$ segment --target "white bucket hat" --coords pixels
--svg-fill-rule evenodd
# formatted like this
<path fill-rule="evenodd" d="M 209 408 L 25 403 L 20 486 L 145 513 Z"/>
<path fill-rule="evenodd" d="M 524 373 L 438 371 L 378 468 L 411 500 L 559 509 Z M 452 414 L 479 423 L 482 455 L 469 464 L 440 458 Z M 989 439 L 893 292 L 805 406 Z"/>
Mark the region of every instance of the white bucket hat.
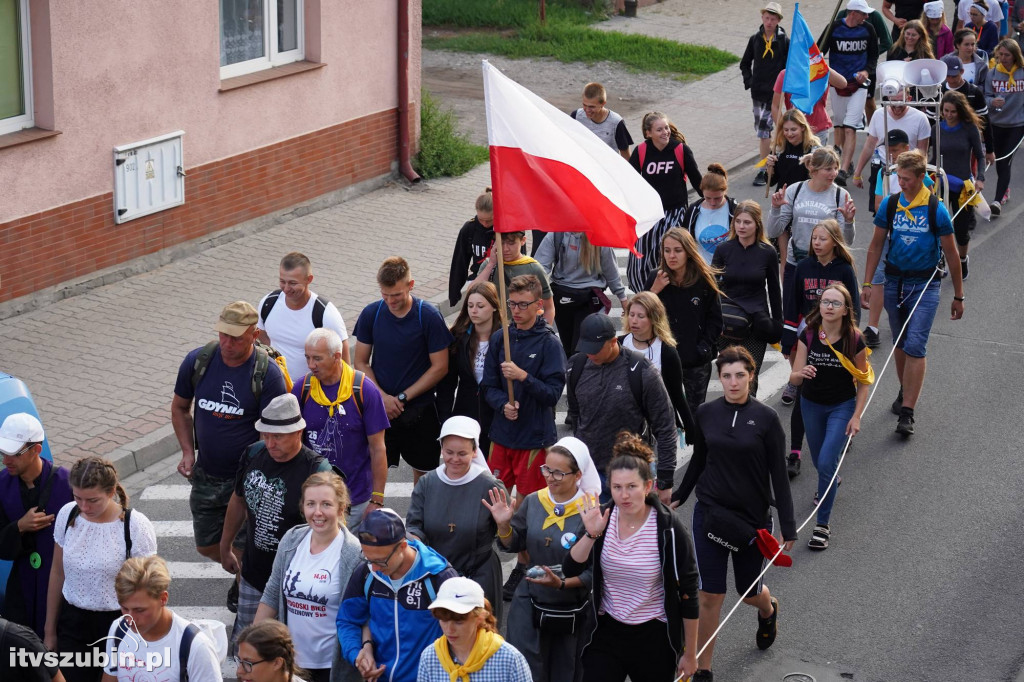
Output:
<path fill-rule="evenodd" d="M 284 434 L 291 433 L 305 429 L 306 423 L 302 417 L 300 408 L 297 398 L 292 393 L 286 393 L 274 398 L 263 411 L 260 419 L 255 424 L 255 428 L 258 432 Z"/>

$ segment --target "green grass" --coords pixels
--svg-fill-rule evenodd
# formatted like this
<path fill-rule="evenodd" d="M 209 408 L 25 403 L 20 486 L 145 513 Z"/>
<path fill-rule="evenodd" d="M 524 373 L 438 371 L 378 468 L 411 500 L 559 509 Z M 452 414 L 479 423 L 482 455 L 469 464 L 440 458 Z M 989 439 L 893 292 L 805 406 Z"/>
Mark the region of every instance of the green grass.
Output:
<path fill-rule="evenodd" d="M 459 176 L 489 159 L 488 148 L 470 143 L 465 135 L 457 130 L 457 123 L 453 110 L 443 109 L 425 89 L 421 94 L 421 122 L 420 151 L 412 160 L 413 166 L 417 173 L 425 179 L 447 176 Z"/>
<path fill-rule="evenodd" d="M 539 0 L 423 0 L 422 23 L 426 26 L 442 26 L 468 28 L 521 28 L 531 25 L 539 19 Z M 603 13 L 585 10 L 580 3 L 569 0 L 547 0 L 546 15 L 549 21 L 561 21 L 584 25 L 605 17 Z"/>
<path fill-rule="evenodd" d="M 677 43 L 673 41 L 634 34 L 625 34 L 594 29 L 588 25 L 603 18 L 602 12 L 587 11 L 571 0 L 548 0 L 546 24 L 539 23 L 538 0 L 423 0 L 423 22 L 424 26 L 443 26 L 464 29 L 483 28 L 487 31 L 465 31 L 452 36 L 423 36 L 423 46 L 427 48 L 476 53 L 488 53 L 514 58 L 553 58 L 563 62 L 581 62 L 592 64 L 601 61 L 617 62 L 634 71 L 660 74 L 683 80 L 716 72 L 739 60 L 735 55 L 714 48 Z"/>

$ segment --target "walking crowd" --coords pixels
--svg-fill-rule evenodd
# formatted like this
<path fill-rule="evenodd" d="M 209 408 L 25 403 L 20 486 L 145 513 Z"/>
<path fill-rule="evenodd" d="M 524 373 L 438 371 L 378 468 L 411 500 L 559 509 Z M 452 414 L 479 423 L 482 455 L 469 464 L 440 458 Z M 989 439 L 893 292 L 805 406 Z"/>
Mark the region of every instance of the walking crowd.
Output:
<path fill-rule="evenodd" d="M 840 457 L 858 432 L 874 375 L 868 355 L 879 346 L 883 310 L 892 333 L 901 388 L 892 405 L 898 435 L 912 436 L 943 277 L 953 285 L 952 320 L 962 318 L 975 214 L 997 216 L 1009 200 L 1010 163 L 1024 132 L 1024 59 L 1015 39 L 1024 8 L 962 0 L 951 26 L 940 2 L 850 1 L 821 38 L 830 60 L 829 89 L 807 116 L 782 91 L 788 46 L 780 3 L 768 2 L 740 64 L 764 163 L 753 184 L 766 187 L 767 206 L 730 196 L 728 172 L 716 162 L 702 170 L 680 129 L 661 111 L 645 114 L 637 145 L 599 83 L 587 84 L 574 117 L 621 155 L 660 195 L 665 217 L 638 240 L 623 281 L 612 249 L 594 246 L 585 231 L 550 232 L 495 224 L 492 194 L 483 191 L 455 240 L 447 299 L 459 312 L 450 328 L 437 308 L 415 295 L 415 279 L 405 258 L 389 257 L 376 270 L 381 298 L 364 306 L 350 334 L 336 306 L 312 291 L 313 264 L 295 251 L 280 261 L 279 286 L 254 306 L 242 300 L 225 305 L 213 327 L 218 337 L 183 358 L 173 389 L 171 420 L 183 455 L 177 469 L 188 481 L 196 551 L 237 577 L 226 599 L 236 616 L 229 642 L 239 679 L 254 682 L 369 680 L 451 682 L 713 680 L 712 655 L 731 560 L 736 591 L 757 611 L 756 647 L 767 650 L 776 639 L 780 600 L 760 578 L 768 561 L 787 566 L 797 532 L 789 481 L 800 474 L 804 438 L 817 473 L 816 522 L 807 547 L 823 552 L 832 543 Z M 87 456 L 68 470 L 42 458 L 43 425 L 30 414 L 13 414 L 0 425 L 0 558 L 14 561 L 0 624 L 2 647 L 62 654 L 60 665 L 12 666 L 10 679 L 138 680 L 155 653 L 166 652 L 161 680 L 220 680 L 220 655 L 210 635 L 167 608 L 171 579 L 150 520 L 134 510 L 111 462 Z M 910 85 L 878 91 L 876 71 L 887 60 L 943 59 L 947 73 L 931 108 L 912 106 L 928 93 Z M 792 406 L 789 446 L 779 414 L 757 399 L 758 377 L 768 346 L 777 346 L 792 366 L 781 403 Z M 865 271 L 858 274 L 850 249 L 856 235 L 854 192 L 870 162 L 868 196 L 873 215 Z M 414 471 L 415 485 L 405 519 L 388 507 L 388 473 L 403 460 Z M 565 392 L 572 435 L 559 439 L 554 409 Z M 996 165 L 996 200 L 984 204 L 985 165 Z M 681 480 L 675 480 L 678 449 L 689 443 L 694 451 Z M 712 373 L 721 381 L 723 396 L 706 400 Z M 517 556 L 516 566 L 503 582 L 501 556 Z M 616 325 L 607 291 L 621 302 L 621 325 Z M 868 136 L 858 157 L 855 132 L 866 125 Z M 673 511 L 695 495 L 690 519 Z M 101 664 L 89 655 L 96 645 L 109 655 Z"/>

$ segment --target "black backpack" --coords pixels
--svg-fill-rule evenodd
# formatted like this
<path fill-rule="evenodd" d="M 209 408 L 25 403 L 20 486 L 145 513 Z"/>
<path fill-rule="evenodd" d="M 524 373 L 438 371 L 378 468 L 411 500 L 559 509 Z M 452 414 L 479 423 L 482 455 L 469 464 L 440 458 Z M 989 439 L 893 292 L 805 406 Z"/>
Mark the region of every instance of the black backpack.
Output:
<path fill-rule="evenodd" d="M 316 296 L 312 311 L 312 321 L 315 328 L 322 328 L 325 311 L 329 301 L 318 295 Z M 261 308 L 259 315 L 261 322 L 265 324 L 268 316 L 279 298 L 283 292 L 279 289 L 267 295 Z"/>
<path fill-rule="evenodd" d="M 652 364 L 646 357 L 629 349 L 621 347 L 621 338 L 619 338 L 620 352 L 624 354 L 632 364 L 628 372 L 628 378 L 631 392 L 636 403 L 643 411 L 643 372 Z M 579 404 L 575 394 L 575 390 L 587 360 L 586 353 L 576 353 L 570 358 L 567 373 L 567 395 L 569 415 L 579 415 Z M 640 435 L 650 441 L 649 425 L 645 423 L 644 432 Z M 576 423 L 571 425 L 575 429 Z"/>
<path fill-rule="evenodd" d="M 189 623 L 183 632 L 179 647 L 179 666 L 180 674 L 179 678 L 180 682 L 188 682 L 189 678 L 187 668 L 188 661 L 193 640 L 200 631 L 199 627 L 193 623 Z M 115 636 L 119 643 L 127 634 L 130 628 L 127 618 L 122 617 L 118 625 Z M 116 675 L 118 660 L 116 655 L 112 661 L 113 669 Z"/>

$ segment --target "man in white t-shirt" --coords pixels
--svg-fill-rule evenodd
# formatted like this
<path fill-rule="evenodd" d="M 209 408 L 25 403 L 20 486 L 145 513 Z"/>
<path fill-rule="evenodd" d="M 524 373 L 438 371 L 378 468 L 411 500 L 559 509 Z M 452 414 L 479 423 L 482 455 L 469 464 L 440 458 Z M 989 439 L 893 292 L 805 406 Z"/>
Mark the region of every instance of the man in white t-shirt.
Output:
<path fill-rule="evenodd" d="M 178 682 L 186 679 L 181 670 L 181 661 L 185 661 L 188 682 L 211 682 L 223 680 L 216 645 L 202 630 L 166 607 L 170 578 L 166 562 L 157 555 L 146 557 L 134 557 L 125 561 L 115 579 L 115 590 L 124 616 L 112 622 L 106 642 L 107 664 L 104 669 L 103 682 L 125 681 L 140 682 Z"/>
<path fill-rule="evenodd" d="M 305 341 L 309 333 L 317 328 L 328 328 L 334 330 L 343 341 L 343 359 L 350 360 L 348 334 L 343 318 L 335 305 L 310 290 L 313 274 L 310 260 L 303 253 L 291 252 L 281 260 L 279 272 L 279 289 L 264 296 L 257 307 L 259 314 L 258 326 L 260 340 L 272 346 L 284 355 L 291 378 L 296 381 L 308 372 L 304 352 Z"/>
<path fill-rule="evenodd" d="M 867 131 L 867 138 L 856 166 L 853 178 L 854 184 L 861 188 L 866 186 L 861 174 L 873 155 L 876 160 L 873 166 L 880 169 L 886 158 L 884 139 L 886 123 L 884 117 L 888 115 L 888 131 L 901 130 L 906 132 L 910 149 L 918 149 L 927 156 L 931 131 L 931 124 L 926 114 L 914 107 L 896 105 L 879 108 L 872 116 Z M 874 212 L 874 189 L 875 175 L 870 178 L 869 190 L 870 208 Z M 904 90 L 887 100 L 897 102 L 906 101 L 909 96 Z"/>

